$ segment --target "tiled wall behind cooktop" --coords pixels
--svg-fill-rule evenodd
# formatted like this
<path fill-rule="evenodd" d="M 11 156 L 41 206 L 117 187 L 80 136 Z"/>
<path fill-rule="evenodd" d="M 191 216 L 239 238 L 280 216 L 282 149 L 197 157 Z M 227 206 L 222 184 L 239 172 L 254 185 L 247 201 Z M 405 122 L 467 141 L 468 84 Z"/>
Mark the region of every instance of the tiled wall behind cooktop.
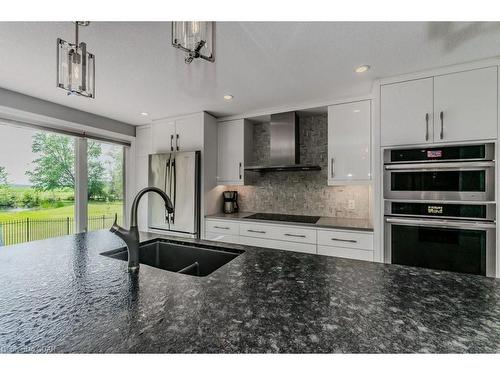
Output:
<path fill-rule="evenodd" d="M 227 186 L 225 190 L 237 190 L 239 194 L 240 211 L 283 213 L 358 218 L 369 218 L 371 214 L 371 187 L 367 185 L 345 186 L 327 186 L 327 115 L 313 115 L 299 118 L 301 164 L 318 164 L 322 167 L 322 171 L 298 172 L 272 172 L 261 175 L 253 172 L 245 172 L 245 186 Z M 263 164 L 269 160 L 269 148 L 270 132 L 268 123 L 254 125 L 254 165 Z M 355 209 L 349 209 L 349 200 L 355 200 Z"/>

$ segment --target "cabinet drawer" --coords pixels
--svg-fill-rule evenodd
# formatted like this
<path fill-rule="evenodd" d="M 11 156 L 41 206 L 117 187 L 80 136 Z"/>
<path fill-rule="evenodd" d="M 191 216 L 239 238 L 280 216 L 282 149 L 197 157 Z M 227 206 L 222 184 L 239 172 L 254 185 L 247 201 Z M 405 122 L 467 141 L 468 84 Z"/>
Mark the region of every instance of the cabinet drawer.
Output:
<path fill-rule="evenodd" d="M 292 226 L 277 226 L 261 224 L 254 224 L 240 223 L 240 235 L 244 236 L 278 240 L 282 241 L 303 243 L 316 244 L 316 231 L 317 230 Z"/>
<path fill-rule="evenodd" d="M 325 246 L 330 246 L 346 248 L 360 249 L 369 250 L 373 250 L 373 234 L 369 233 L 349 231 L 338 231 L 322 230 L 318 230 L 318 245 Z"/>
<path fill-rule="evenodd" d="M 369 261 L 373 261 L 373 250 L 365 250 L 348 248 L 329 246 L 324 246 L 318 245 L 318 254 L 321 255 L 331 256 L 345 258 L 361 260 Z"/>
<path fill-rule="evenodd" d="M 239 223 L 228 220 L 205 220 L 205 231 L 208 232 L 237 235 L 239 234 Z"/>
<path fill-rule="evenodd" d="M 241 244 L 240 237 L 236 235 L 224 234 L 218 233 L 206 232 L 205 235 L 205 239 L 208 240 L 220 242 L 232 243 Z"/>
<path fill-rule="evenodd" d="M 316 245 L 312 244 L 292 242 L 268 239 L 253 237 L 239 236 L 239 243 L 244 245 L 261 247 L 282 250 L 299 252 L 311 254 L 316 254 Z"/>

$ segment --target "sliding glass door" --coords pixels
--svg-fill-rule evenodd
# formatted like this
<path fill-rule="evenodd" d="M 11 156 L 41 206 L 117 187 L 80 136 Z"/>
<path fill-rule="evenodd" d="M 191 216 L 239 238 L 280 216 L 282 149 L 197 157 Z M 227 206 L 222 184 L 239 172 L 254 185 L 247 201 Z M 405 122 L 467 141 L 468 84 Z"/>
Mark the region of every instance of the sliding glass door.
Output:
<path fill-rule="evenodd" d="M 75 233 L 75 138 L 70 136 L 52 133 L 26 128 L 0 125 L 0 245 L 8 245 Z"/>
<path fill-rule="evenodd" d="M 87 231 L 106 229 L 111 226 L 116 214 L 119 224 L 123 224 L 124 186 L 124 146 L 110 143 L 25 127 L 0 124 L 0 246 L 4 246 Z"/>
<path fill-rule="evenodd" d="M 88 231 L 110 228 L 113 223 L 116 215 L 118 224 L 123 225 L 124 197 L 124 146 L 92 140 L 88 140 L 87 145 L 87 149 L 88 189 L 87 193 L 88 201 L 88 207 L 87 211 L 88 215 Z"/>

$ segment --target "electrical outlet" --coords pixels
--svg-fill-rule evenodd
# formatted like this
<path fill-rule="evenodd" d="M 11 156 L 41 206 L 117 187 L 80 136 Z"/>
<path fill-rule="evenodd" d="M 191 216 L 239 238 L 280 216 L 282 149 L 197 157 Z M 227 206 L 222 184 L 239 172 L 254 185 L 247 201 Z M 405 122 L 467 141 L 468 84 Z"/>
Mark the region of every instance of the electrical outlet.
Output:
<path fill-rule="evenodd" d="M 355 208 L 355 200 L 348 200 L 348 209 L 350 210 L 354 210 Z"/>

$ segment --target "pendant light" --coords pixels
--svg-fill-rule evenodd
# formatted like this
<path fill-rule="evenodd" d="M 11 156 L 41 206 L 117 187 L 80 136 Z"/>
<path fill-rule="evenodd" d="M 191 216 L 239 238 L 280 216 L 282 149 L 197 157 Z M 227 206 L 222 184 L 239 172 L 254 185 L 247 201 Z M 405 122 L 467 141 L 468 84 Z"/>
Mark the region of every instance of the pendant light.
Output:
<path fill-rule="evenodd" d="M 58 38 L 57 41 L 57 87 L 61 88 L 67 91 L 69 95 L 78 95 L 90 98 L 95 98 L 95 56 L 87 51 L 86 43 L 79 41 L 79 27 L 84 27 L 88 26 L 90 22 L 86 21 L 75 21 L 75 43 L 70 43 Z"/>
<path fill-rule="evenodd" d="M 177 48 L 187 53 L 185 60 L 186 64 L 190 64 L 194 59 L 199 58 L 212 62 L 215 62 L 214 49 L 214 38 L 215 22 L 197 21 L 184 21 L 180 22 L 172 22 L 172 45 Z"/>

